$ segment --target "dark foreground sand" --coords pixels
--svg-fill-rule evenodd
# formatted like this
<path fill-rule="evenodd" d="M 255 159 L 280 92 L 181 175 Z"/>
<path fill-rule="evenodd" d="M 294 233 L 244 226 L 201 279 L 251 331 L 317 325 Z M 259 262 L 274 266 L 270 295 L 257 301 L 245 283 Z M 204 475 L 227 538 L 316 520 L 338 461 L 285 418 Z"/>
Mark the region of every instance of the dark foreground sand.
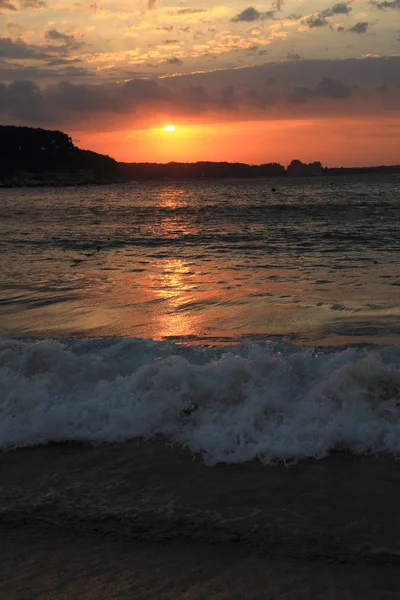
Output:
<path fill-rule="evenodd" d="M 76 444 L 64 444 L 0 453 L 0 600 L 41 600 L 153 598 L 228 599 L 286 599 L 370 600 L 400 598 L 400 464 L 389 457 L 354 457 L 338 453 L 327 459 L 310 461 L 291 467 L 264 467 L 259 462 L 211 468 L 188 452 L 165 445 L 161 440 L 133 442 L 95 448 Z"/>
<path fill-rule="evenodd" d="M 0 547 L 0 599 L 5 600 L 180 600 L 378 600 L 397 600 L 400 596 L 400 568 L 395 565 L 325 563 L 320 561 L 272 559 L 242 548 L 224 547 L 186 543 L 172 543 L 167 545 L 114 540 L 97 534 L 82 534 L 27 527 L 14 529 L 0 527 L 1 542 Z"/>

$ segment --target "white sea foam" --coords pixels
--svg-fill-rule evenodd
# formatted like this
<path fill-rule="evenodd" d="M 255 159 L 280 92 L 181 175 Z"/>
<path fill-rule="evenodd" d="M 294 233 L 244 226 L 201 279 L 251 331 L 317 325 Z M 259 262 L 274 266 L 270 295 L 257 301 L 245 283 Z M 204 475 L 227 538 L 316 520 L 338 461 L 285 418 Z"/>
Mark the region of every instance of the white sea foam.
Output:
<path fill-rule="evenodd" d="M 373 350 L 349 348 L 320 354 L 284 343 L 246 344 L 222 348 L 204 348 L 143 340 L 111 339 L 105 340 L 23 342 L 14 340 L 0 341 L 0 447 L 4 449 L 65 440 L 85 440 L 93 443 L 123 441 L 140 436 L 151 437 L 159 434 L 202 454 L 208 464 L 241 462 L 257 458 L 268 464 L 277 460 L 294 461 L 308 457 L 322 457 L 334 449 L 346 449 L 354 453 L 379 452 L 400 453 L 400 345 Z"/>

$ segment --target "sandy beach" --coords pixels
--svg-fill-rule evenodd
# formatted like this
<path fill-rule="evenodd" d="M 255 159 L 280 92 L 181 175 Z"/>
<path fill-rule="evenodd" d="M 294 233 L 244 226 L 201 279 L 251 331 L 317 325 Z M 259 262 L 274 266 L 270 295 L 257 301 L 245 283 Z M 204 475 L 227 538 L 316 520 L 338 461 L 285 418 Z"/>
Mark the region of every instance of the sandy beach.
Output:
<path fill-rule="evenodd" d="M 353 564 L 306 560 L 273 559 L 242 548 L 188 543 L 159 544 L 118 541 L 107 536 L 28 527 L 2 527 L 0 531 L 2 542 L 0 546 L 0 559 L 1 563 L 0 596 L 3 600 L 172 600 L 180 599 L 203 600 L 390 600 L 399 598 L 400 576 L 398 565 L 357 563 Z"/>

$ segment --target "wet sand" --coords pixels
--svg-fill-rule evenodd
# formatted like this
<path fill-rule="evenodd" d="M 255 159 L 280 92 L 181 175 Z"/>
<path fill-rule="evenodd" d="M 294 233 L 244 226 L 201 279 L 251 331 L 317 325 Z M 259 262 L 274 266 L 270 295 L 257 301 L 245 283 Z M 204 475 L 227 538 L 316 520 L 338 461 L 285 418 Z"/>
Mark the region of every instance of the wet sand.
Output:
<path fill-rule="evenodd" d="M 244 548 L 225 547 L 187 543 L 156 544 L 114 540 L 107 536 L 28 527 L 14 529 L 1 527 L 0 562 L 0 597 L 4 600 L 171 600 L 352 600 L 398 600 L 400 593 L 400 572 L 397 565 L 325 563 L 320 561 L 272 559 Z"/>
<path fill-rule="evenodd" d="M 400 598 L 400 520 L 397 515 L 400 502 L 400 466 L 390 457 L 355 457 L 339 453 L 320 461 L 308 461 L 293 467 L 265 467 L 257 462 L 211 468 L 204 466 L 200 458 L 184 450 L 166 445 L 160 441 L 141 441 L 97 447 L 63 444 L 0 453 L 0 598 L 6 600 L 27 600 L 180 599 L 274 599 L 381 600 Z"/>
<path fill-rule="evenodd" d="M 248 546 L 271 556 L 324 558 L 341 561 L 400 562 L 400 520 L 397 515 L 400 504 L 400 465 L 393 458 L 382 456 L 355 456 L 337 453 L 323 460 L 310 460 L 293 467 L 265 467 L 258 461 L 233 465 L 205 466 L 200 457 L 182 449 L 154 440 L 91 447 L 74 444 L 60 444 L 0 453 L 0 523 L 14 525 L 27 524 L 46 525 L 57 529 L 105 533 L 119 539 L 153 542 L 187 541 L 226 545 Z"/>

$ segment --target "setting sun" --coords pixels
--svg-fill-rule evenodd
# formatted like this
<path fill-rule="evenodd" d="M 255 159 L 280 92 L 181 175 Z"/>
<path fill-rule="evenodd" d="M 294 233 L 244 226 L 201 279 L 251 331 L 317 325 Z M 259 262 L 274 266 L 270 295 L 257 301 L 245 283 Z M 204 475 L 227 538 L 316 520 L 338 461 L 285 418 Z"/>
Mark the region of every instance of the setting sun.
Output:
<path fill-rule="evenodd" d="M 167 125 L 163 127 L 166 132 L 174 132 L 175 130 L 175 126 L 173 125 Z"/>

